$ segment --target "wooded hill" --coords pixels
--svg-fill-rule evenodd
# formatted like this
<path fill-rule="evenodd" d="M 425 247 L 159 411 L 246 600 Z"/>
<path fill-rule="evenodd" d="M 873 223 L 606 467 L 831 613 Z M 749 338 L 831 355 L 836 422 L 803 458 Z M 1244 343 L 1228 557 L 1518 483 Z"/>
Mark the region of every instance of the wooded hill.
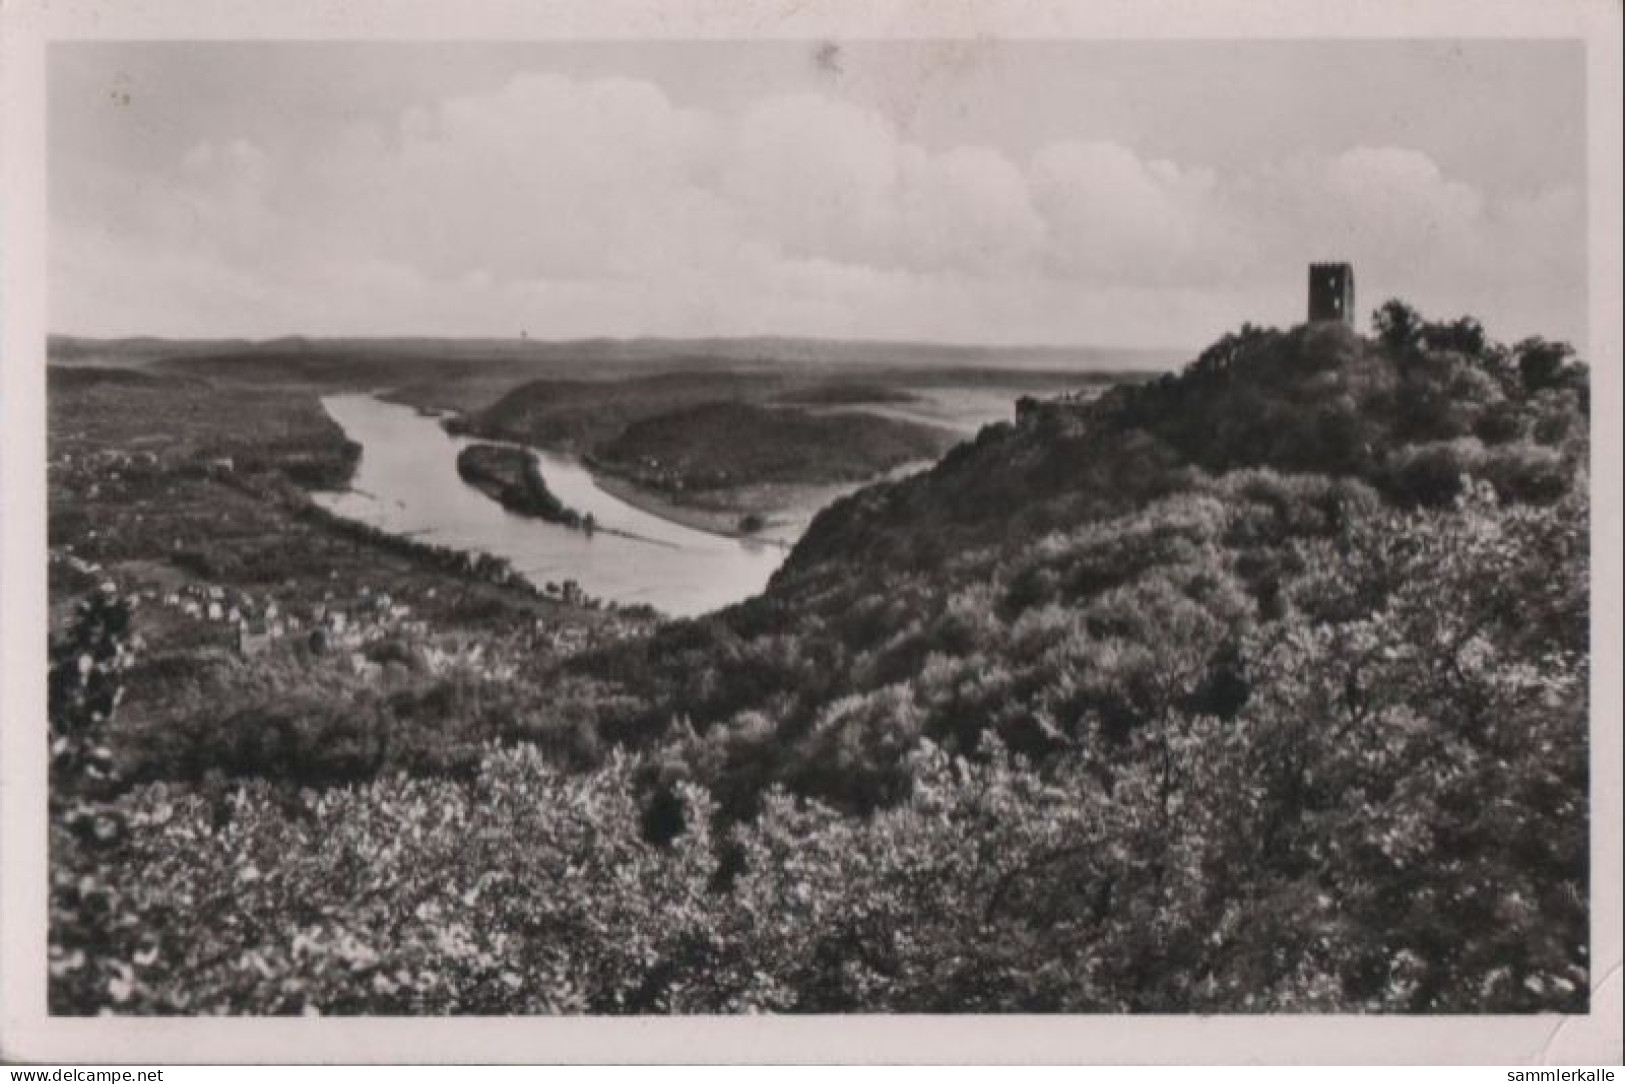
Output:
<path fill-rule="evenodd" d="M 148 783 L 55 817 L 59 888 L 53 899 L 53 1008 L 276 1012 L 1191 1011 L 1578 1012 L 1588 1007 L 1587 724 L 1589 585 L 1587 370 L 1557 343 L 1493 344 L 1473 320 L 1435 323 L 1391 302 L 1368 340 L 1334 323 L 1227 335 L 1177 375 L 1085 402 L 1033 404 L 914 478 L 864 489 L 822 513 L 761 598 L 560 664 L 536 664 L 476 697 L 481 722 L 448 718 L 446 732 L 490 739 L 472 779 L 421 772 L 316 792 L 257 777 L 209 789 Z M 58 697 L 51 722 L 61 736 L 96 732 L 77 699 Z M 98 844 L 93 817 L 110 809 L 122 826 Z M 59 793 L 75 794 L 70 757 Z"/>

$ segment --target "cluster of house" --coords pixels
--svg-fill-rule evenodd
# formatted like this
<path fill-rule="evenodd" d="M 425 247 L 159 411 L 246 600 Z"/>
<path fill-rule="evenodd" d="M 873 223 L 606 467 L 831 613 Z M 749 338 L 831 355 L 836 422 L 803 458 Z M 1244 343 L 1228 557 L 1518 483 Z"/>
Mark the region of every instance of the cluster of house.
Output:
<path fill-rule="evenodd" d="M 259 656 L 290 637 L 302 637 L 311 649 L 350 663 L 357 675 L 370 679 L 382 678 L 383 668 L 365 648 L 393 634 L 413 637 L 413 653 L 432 675 L 461 670 L 499 681 L 514 677 L 514 664 L 503 659 L 509 652 L 490 652 L 482 642 L 430 642 L 428 622 L 414 616 L 413 608 L 385 592 L 362 586 L 353 596 L 338 597 L 330 590 L 320 602 L 283 603 L 271 595 L 200 582 L 168 586 L 146 582 L 121 592 L 127 597 L 166 608 L 200 623 L 221 629 L 244 657 Z M 647 618 L 606 613 L 590 624 L 537 618 L 527 642 L 527 649 L 545 648 L 561 655 L 570 655 L 642 634 L 649 627 Z M 592 605 L 592 600 L 573 579 L 547 585 L 546 596 L 577 605 Z M 103 575 L 102 565 L 67 551 L 52 550 L 50 557 L 88 578 Z M 105 590 L 120 590 L 118 584 L 107 582 Z"/>
<path fill-rule="evenodd" d="M 259 598 L 250 592 L 194 582 L 176 590 L 159 593 L 153 588 L 138 589 L 138 594 L 172 608 L 193 619 L 227 627 L 234 634 L 236 647 L 245 656 L 258 655 L 283 638 L 305 634 L 311 647 L 321 650 L 356 649 L 393 631 L 420 633 L 427 630 L 426 622 L 411 619 L 412 607 L 392 600 L 388 594 L 363 587 L 356 598 L 340 601 L 330 596 L 317 604 L 285 607 L 269 594 Z"/>
<path fill-rule="evenodd" d="M 427 622 L 412 617 L 412 607 L 364 585 L 354 598 L 338 600 L 329 591 L 323 601 L 310 605 L 285 606 L 269 594 L 259 597 L 245 590 L 195 582 L 169 590 L 150 583 L 138 584 L 124 594 L 139 601 L 160 604 L 192 619 L 229 628 L 242 655 L 258 655 L 279 639 L 300 634 L 308 635 L 311 646 L 320 649 L 355 649 L 392 632 L 419 634 L 427 632 Z M 102 575 L 104 566 L 65 549 L 49 551 L 49 559 L 87 578 Z M 118 590 L 118 585 L 110 580 L 103 589 Z"/>
<path fill-rule="evenodd" d="M 272 598 L 257 599 L 250 593 L 212 585 L 194 583 L 158 596 L 161 603 L 194 619 L 227 626 L 234 633 L 239 651 L 246 655 L 258 654 L 270 646 L 271 642 L 304 629 L 307 619 L 284 611 L 280 604 Z"/>
<path fill-rule="evenodd" d="M 412 617 L 413 608 L 408 604 L 394 600 L 388 593 L 363 587 L 354 598 L 340 601 L 330 595 L 312 608 L 312 619 L 317 624 L 320 635 L 313 634 L 313 646 L 355 648 L 394 632 L 418 635 L 428 632 L 428 622 Z"/>

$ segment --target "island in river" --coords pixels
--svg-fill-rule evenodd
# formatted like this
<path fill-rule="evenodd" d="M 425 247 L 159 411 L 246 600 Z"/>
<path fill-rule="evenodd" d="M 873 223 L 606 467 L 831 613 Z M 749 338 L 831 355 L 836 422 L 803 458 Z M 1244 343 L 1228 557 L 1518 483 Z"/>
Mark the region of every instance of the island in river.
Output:
<path fill-rule="evenodd" d="M 593 519 L 567 506 L 549 489 L 532 452 L 520 447 L 489 444 L 472 444 L 460 450 L 456 462 L 458 474 L 464 481 L 516 514 L 538 518 L 565 526 L 593 528 Z"/>

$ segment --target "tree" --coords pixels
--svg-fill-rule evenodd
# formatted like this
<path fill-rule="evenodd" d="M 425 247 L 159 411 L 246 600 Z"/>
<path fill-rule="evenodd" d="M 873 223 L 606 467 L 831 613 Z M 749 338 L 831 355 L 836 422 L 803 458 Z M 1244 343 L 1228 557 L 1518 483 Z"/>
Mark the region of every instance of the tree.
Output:
<path fill-rule="evenodd" d="M 1378 340 L 1387 351 L 1396 356 L 1403 356 L 1414 351 L 1421 342 L 1424 323 L 1419 313 L 1408 304 L 1396 298 L 1385 302 L 1372 313 L 1372 323 Z"/>
<path fill-rule="evenodd" d="M 1485 356 L 1490 344 L 1484 329 L 1480 322 L 1469 316 L 1463 316 L 1453 321 L 1445 322 L 1429 322 L 1423 325 L 1421 332 L 1422 343 L 1428 349 L 1434 351 L 1452 351 L 1478 360 Z"/>
<path fill-rule="evenodd" d="M 1571 386 L 1580 369 L 1574 360 L 1574 350 L 1568 343 L 1554 342 L 1537 336 L 1523 339 L 1514 348 L 1515 362 L 1526 391 L 1533 395 L 1545 390 Z"/>
<path fill-rule="evenodd" d="M 111 582 L 77 603 L 75 620 L 66 635 L 51 645 L 48 698 L 51 745 L 51 780 L 53 801 L 66 800 L 69 795 L 104 793 L 112 782 L 112 759 L 103 742 L 106 730 L 124 695 L 124 675 L 134 661 L 131 603 L 119 597 Z"/>
<path fill-rule="evenodd" d="M 49 827 L 52 852 L 49 947 L 53 1011 L 127 998 L 131 973 L 125 948 L 133 932 L 116 891 L 106 883 L 106 866 L 117 863 L 127 848 L 129 820 L 110 800 L 119 784 L 112 755 L 105 743 L 108 726 L 124 696 L 124 675 L 132 663 L 131 606 L 109 581 L 77 605 L 74 622 L 64 636 L 51 645 L 48 696 L 50 739 Z"/>

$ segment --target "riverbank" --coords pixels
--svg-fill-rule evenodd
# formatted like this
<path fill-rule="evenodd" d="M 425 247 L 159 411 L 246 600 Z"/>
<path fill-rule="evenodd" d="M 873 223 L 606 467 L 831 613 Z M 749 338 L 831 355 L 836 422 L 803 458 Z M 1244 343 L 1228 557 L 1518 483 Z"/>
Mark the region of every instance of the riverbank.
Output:
<path fill-rule="evenodd" d="M 933 460 L 914 461 L 860 482 L 826 483 L 764 483 L 688 493 L 681 499 L 640 485 L 604 469 L 600 463 L 584 459 L 595 484 L 615 498 L 646 513 L 689 528 L 731 538 L 765 540 L 788 549 L 794 545 L 818 513 L 833 502 L 870 485 L 894 481 L 932 466 Z M 763 526 L 753 531 L 742 530 L 741 523 L 746 516 L 756 516 Z"/>
<path fill-rule="evenodd" d="M 603 470 L 599 464 L 588 462 L 594 482 L 603 491 L 638 510 L 679 525 L 723 537 L 765 541 L 789 549 L 801 535 L 818 511 L 828 504 L 865 484 L 762 484 L 734 487 L 685 495 L 682 501 Z M 744 530 L 741 523 L 753 516 L 762 523 L 758 529 Z"/>

